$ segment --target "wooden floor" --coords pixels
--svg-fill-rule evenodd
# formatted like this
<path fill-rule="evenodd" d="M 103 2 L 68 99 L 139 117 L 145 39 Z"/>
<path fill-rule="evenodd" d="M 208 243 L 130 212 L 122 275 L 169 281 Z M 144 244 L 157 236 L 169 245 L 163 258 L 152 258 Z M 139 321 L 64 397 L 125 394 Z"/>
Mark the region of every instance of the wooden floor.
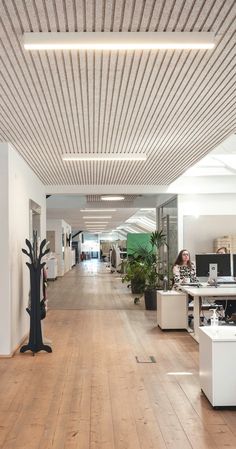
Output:
<path fill-rule="evenodd" d="M 17 354 L 11 359 L 0 359 L 0 449 L 7 449 L 197 449 L 211 449 L 236 448 L 236 410 L 214 410 L 200 391 L 198 372 L 198 344 L 185 332 L 162 332 L 156 326 L 156 312 L 145 312 L 142 304 L 135 306 L 128 290 L 114 274 L 110 274 L 103 263 L 87 262 L 75 268 L 63 278 L 51 283 L 48 290 L 50 310 L 44 322 L 44 334 L 46 339 L 52 340 L 53 354 L 39 353 L 33 358 L 31 353 Z M 145 362 L 149 356 L 155 357 L 156 363 L 137 363 L 136 356 Z"/>

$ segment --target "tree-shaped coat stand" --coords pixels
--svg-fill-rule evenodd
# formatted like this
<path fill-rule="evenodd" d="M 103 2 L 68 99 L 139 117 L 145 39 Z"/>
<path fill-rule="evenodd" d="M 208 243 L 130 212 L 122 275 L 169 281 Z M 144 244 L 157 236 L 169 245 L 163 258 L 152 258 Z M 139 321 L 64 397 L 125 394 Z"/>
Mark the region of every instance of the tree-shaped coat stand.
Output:
<path fill-rule="evenodd" d="M 28 344 L 21 347 L 20 352 L 24 352 L 30 350 L 34 353 L 38 352 L 42 350 L 49 352 L 53 352 L 50 346 L 43 344 L 42 337 L 41 324 L 40 297 L 40 293 L 41 271 L 45 264 L 45 262 L 41 263 L 42 257 L 50 251 L 49 249 L 43 250 L 43 249 L 46 244 L 46 238 L 41 242 L 40 247 L 39 255 L 37 258 L 37 233 L 34 233 L 34 238 L 33 247 L 30 242 L 27 238 L 25 241 L 29 251 L 22 249 L 22 252 L 28 256 L 29 256 L 31 263 L 25 262 L 30 271 L 31 300 L 30 321 L 30 327 L 29 340 Z"/>

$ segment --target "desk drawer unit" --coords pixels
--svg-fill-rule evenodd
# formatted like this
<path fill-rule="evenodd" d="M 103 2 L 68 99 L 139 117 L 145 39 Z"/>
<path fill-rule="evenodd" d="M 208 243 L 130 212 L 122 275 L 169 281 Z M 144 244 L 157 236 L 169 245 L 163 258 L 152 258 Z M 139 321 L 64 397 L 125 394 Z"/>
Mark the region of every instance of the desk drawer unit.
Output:
<path fill-rule="evenodd" d="M 188 321 L 187 319 L 188 315 L 187 302 L 187 297 L 185 293 L 182 293 L 172 290 L 166 292 L 162 291 L 157 291 L 157 324 L 162 330 L 175 329 L 187 329 L 188 325 Z"/>
<path fill-rule="evenodd" d="M 199 357 L 200 385 L 202 390 L 213 406 L 236 406 L 236 326 L 207 326 L 199 329 Z"/>

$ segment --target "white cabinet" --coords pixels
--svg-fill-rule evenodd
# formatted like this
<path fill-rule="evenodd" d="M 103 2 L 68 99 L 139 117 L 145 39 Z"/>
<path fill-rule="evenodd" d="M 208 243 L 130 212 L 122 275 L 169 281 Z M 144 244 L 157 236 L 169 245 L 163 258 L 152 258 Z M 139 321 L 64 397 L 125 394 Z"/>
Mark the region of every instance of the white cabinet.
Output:
<path fill-rule="evenodd" d="M 55 258 L 51 258 L 46 261 L 47 274 L 47 278 L 50 279 L 56 279 L 58 275 L 58 266 L 57 259 Z"/>
<path fill-rule="evenodd" d="M 186 294 L 182 293 L 172 290 L 166 292 L 162 291 L 157 291 L 157 324 L 162 330 L 173 329 L 187 329 L 188 325 L 188 318 L 187 299 Z"/>
<path fill-rule="evenodd" d="M 236 330 L 236 326 L 219 326 L 217 327 L 209 326 L 199 328 L 199 344 L 200 366 L 200 385 L 202 390 L 213 406 L 236 406 Z"/>

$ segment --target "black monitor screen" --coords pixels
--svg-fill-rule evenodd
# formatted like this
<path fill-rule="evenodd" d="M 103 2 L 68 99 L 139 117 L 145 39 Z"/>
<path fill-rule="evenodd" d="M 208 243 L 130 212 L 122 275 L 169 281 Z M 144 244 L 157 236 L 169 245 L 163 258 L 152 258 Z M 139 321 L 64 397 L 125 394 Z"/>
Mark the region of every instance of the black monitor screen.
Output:
<path fill-rule="evenodd" d="M 196 275 L 199 277 L 208 277 L 209 275 L 209 264 L 217 264 L 218 273 L 216 274 L 219 276 L 231 276 L 230 254 L 203 254 L 201 255 L 196 255 Z"/>
<path fill-rule="evenodd" d="M 236 254 L 233 254 L 233 276 L 236 277 Z"/>

